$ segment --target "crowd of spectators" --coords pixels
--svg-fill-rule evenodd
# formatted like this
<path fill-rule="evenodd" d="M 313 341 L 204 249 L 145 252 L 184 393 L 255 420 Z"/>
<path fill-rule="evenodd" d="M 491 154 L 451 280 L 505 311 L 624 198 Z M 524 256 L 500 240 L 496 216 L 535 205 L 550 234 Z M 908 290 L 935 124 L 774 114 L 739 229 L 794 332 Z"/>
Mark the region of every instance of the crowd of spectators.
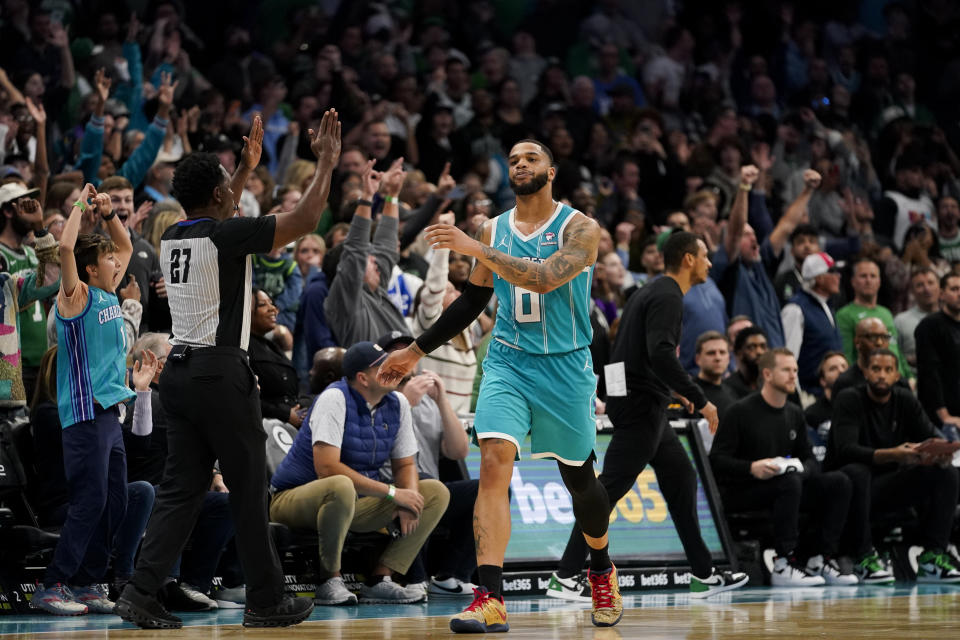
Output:
<path fill-rule="evenodd" d="M 601 376 L 626 298 L 664 272 L 662 245 L 675 228 L 699 233 L 711 253 L 711 279 L 686 293 L 680 359 L 724 416 L 740 399 L 739 418 L 761 399 L 763 353 L 785 346 L 796 357 L 799 383 L 787 400 L 806 410 L 814 453 L 829 450 L 831 417 L 840 389 L 870 382 L 873 353 L 890 353 L 897 369 L 897 397 L 919 397 L 921 432 L 957 439 L 960 422 L 960 142 L 960 5 L 945 0 L 812 2 L 553 0 L 506 2 L 240 2 L 3 0 L 0 21 L 0 246 L 4 293 L 0 403 L 12 416 L 30 409 L 43 479 L 34 496 L 51 526 L 64 518 L 49 410 L 55 403 L 54 259 L 33 232 L 44 228 L 55 240 L 86 182 L 108 194 L 133 243 L 133 256 L 120 290 L 131 358 L 158 376 L 169 348 L 170 312 L 158 257 L 161 234 L 185 215 L 172 186 L 175 168 L 188 153 L 209 152 L 233 175 L 255 114 L 264 126 L 262 159 L 239 193 L 238 215 L 257 217 L 295 208 L 317 167 L 310 134 L 327 108 L 338 109 L 344 143 L 320 225 L 294 245 L 254 257 L 250 360 L 257 374 L 264 417 L 304 430 L 315 395 L 346 373 L 340 396 L 387 402 L 398 459 L 414 459 L 391 470 L 423 477 L 424 497 L 397 496 L 396 503 L 426 517 L 425 495 L 430 494 L 429 523 L 459 531 L 470 510 L 459 509 L 455 524 L 440 521 L 440 505 L 469 499 L 475 487 L 434 487 L 440 455 L 464 459 L 468 446 L 450 427 L 450 415 L 470 413 L 495 312 L 495 302 L 474 326 L 430 355 L 391 405 L 366 373 L 373 360 L 353 354 L 349 371 L 340 371 L 344 348 L 377 343 L 386 350 L 425 331 L 462 291 L 472 266 L 467 258 L 428 246 L 420 232 L 433 221 L 453 221 L 470 233 L 513 204 L 505 161 L 512 144 L 527 137 L 544 141 L 557 161 L 553 196 L 601 222 L 603 236 L 593 281 L 594 370 Z M 194 549 L 217 549 L 184 558 L 180 593 L 172 588 L 169 602 L 210 605 L 211 562 L 233 531 L 222 519 L 225 487 L 214 476 Z M 162 402 L 155 381 L 137 386 L 139 411 L 127 412 L 129 480 L 156 485 L 165 451 Z M 320 548 L 325 573 L 339 578 L 338 553 L 349 524 L 322 522 L 316 509 L 335 511 L 370 487 L 356 479 L 311 498 L 312 516 L 289 506 L 299 481 L 271 488 L 281 499 L 270 510 L 279 521 L 309 525 L 340 541 Z M 467 586 L 473 569 L 459 557 L 424 567 L 416 548 L 382 558 L 381 574 L 412 572 L 411 585 L 435 578 L 449 590 Z M 312 424 L 307 448 L 330 441 L 334 426 Z M 135 544 L 118 553 L 117 580 L 131 567 Z M 869 456 L 860 450 L 831 464 L 869 466 Z M 362 531 L 383 523 L 358 508 L 353 520 Z M 307 471 L 338 476 L 341 462 L 330 460 Z M 391 478 L 385 456 L 364 478 Z M 385 596 L 408 602 L 419 595 L 414 585 Z M 853 437 L 856 411 L 844 414 L 848 450 Z M 135 509 L 134 540 L 150 506 Z M 80 232 L 99 232 L 98 219 L 90 214 Z M 417 528 L 401 517 L 400 538 Z M 350 598 L 331 583 L 331 600 Z M 917 463 L 906 453 L 885 462 Z"/>

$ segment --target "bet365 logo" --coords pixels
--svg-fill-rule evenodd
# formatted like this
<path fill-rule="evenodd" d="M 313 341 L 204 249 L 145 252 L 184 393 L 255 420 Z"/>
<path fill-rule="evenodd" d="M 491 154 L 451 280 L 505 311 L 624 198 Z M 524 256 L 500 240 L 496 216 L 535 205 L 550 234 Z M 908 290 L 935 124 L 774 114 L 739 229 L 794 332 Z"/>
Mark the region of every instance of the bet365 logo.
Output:
<path fill-rule="evenodd" d="M 545 524 L 548 518 L 560 524 L 572 524 L 574 520 L 572 501 L 568 490 L 560 482 L 547 482 L 541 487 L 531 482 L 524 482 L 519 468 L 514 466 L 511 482 L 511 488 L 524 524 Z M 656 477 L 652 469 L 645 469 L 638 477 L 633 487 L 617 504 L 610 516 L 610 523 L 615 522 L 621 516 L 630 523 L 639 523 L 645 520 L 654 523 L 660 523 L 666 520 L 668 512 L 665 500 L 657 487 Z"/>

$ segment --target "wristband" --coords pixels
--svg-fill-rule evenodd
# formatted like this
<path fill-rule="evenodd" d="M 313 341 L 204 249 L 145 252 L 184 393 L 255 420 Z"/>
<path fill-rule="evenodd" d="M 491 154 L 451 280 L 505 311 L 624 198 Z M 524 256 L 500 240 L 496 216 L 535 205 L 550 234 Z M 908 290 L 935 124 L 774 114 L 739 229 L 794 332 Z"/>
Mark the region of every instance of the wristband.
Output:
<path fill-rule="evenodd" d="M 110 212 L 110 214 L 106 216 L 102 216 L 102 220 L 104 221 L 108 221 L 114 218 L 117 214 L 115 210 Z"/>
<path fill-rule="evenodd" d="M 387 203 L 399 204 L 399 200 L 398 197 L 394 196 L 385 196 L 383 200 Z"/>
<path fill-rule="evenodd" d="M 394 484 L 390 484 L 388 490 L 387 495 L 385 496 L 387 500 L 393 501 L 395 500 L 396 488 Z"/>
<path fill-rule="evenodd" d="M 81 212 L 85 212 L 86 208 L 86 204 L 81 200 L 77 200 L 73 205 L 75 207 L 79 207 L 81 210 Z"/>
<path fill-rule="evenodd" d="M 359 199 L 357 202 L 357 206 L 364 206 L 371 207 L 371 209 L 373 205 L 372 201 L 365 199 Z"/>
<path fill-rule="evenodd" d="M 739 189 L 744 191 L 748 191 L 748 192 L 752 190 L 752 185 L 741 183 L 739 185 Z"/>

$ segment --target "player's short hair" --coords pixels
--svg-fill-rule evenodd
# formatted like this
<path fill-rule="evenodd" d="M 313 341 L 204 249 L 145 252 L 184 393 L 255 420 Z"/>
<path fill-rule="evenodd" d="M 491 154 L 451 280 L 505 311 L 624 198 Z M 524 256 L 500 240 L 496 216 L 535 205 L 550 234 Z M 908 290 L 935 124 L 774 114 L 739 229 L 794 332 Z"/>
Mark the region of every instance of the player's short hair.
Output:
<path fill-rule="evenodd" d="M 548 158 L 551 165 L 555 164 L 554 163 L 554 157 L 549 147 L 545 144 L 535 139 L 530 138 L 526 138 L 518 141 L 511 147 L 511 149 L 522 143 L 528 143 L 533 144 L 538 146 L 541 150 Z"/>
<path fill-rule="evenodd" d="M 699 237 L 692 233 L 683 231 L 679 231 L 670 235 L 663 247 L 664 263 L 666 271 L 676 273 L 681 267 L 684 255 L 689 254 L 696 256 L 699 251 Z"/>
<path fill-rule="evenodd" d="M 773 369 L 776 365 L 777 356 L 788 356 L 792 358 L 796 358 L 792 351 L 785 347 L 776 347 L 765 352 L 758 358 L 757 363 L 758 369 L 762 370 L 767 369 Z"/>
<path fill-rule="evenodd" d="M 713 330 L 709 330 L 699 335 L 695 345 L 695 354 L 699 356 L 703 345 L 707 342 L 715 340 L 722 340 L 726 343 L 726 337 L 718 331 Z"/>
<path fill-rule="evenodd" d="M 752 325 L 741 330 L 737 335 L 734 344 L 734 353 L 741 351 L 744 347 L 748 338 L 755 335 L 762 335 L 765 339 L 769 340 L 769 339 L 765 331 L 758 325 Z"/>
<path fill-rule="evenodd" d="M 186 212 L 205 206 L 210 203 L 213 196 L 213 190 L 223 182 L 223 172 L 219 158 L 215 154 L 207 152 L 194 152 L 185 156 L 176 168 L 172 183 L 173 194 Z"/>

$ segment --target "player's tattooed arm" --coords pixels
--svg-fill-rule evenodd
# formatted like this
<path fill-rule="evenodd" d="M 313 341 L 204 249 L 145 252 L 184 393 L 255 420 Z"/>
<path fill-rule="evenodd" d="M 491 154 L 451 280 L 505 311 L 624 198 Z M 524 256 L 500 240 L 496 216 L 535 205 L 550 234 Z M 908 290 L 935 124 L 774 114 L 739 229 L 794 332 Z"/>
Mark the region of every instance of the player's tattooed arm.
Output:
<path fill-rule="evenodd" d="M 473 285 L 491 288 L 494 287 L 493 272 L 485 265 L 481 261 L 477 260 L 471 273 L 469 280 Z M 489 246 L 491 243 L 491 231 L 489 225 L 485 223 L 480 228 L 474 235 L 474 239 L 476 243 L 482 246 Z"/>
<path fill-rule="evenodd" d="M 510 256 L 490 246 L 488 227 L 484 225 L 482 238 L 473 240 L 454 227 L 446 225 L 437 225 L 428 229 L 428 240 L 437 248 L 448 248 L 475 257 L 478 262 L 474 275 L 483 275 L 493 272 L 514 285 L 538 293 L 547 293 L 570 281 L 586 268 L 595 264 L 600 237 L 600 229 L 595 221 L 578 213 L 570 222 L 564 232 L 562 247 L 542 263 L 536 263 L 522 258 Z M 483 284 L 471 275 L 471 281 L 482 286 L 492 286 L 492 278 Z"/>

